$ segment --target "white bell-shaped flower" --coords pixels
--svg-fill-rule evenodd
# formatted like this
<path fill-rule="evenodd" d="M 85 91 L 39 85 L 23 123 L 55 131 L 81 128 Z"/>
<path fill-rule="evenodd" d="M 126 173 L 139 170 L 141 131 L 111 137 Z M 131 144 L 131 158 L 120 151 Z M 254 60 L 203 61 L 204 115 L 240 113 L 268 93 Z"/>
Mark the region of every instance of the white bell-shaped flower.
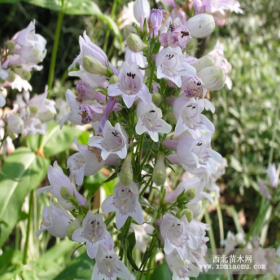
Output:
<path fill-rule="evenodd" d="M 172 127 L 162 119 L 162 113 L 161 109 L 157 107 L 152 103 L 151 102 L 149 106 L 143 102 L 140 101 L 137 106 L 137 116 L 138 120 L 135 130 L 136 128 L 136 133 L 139 135 L 143 134 L 144 132 L 148 132 L 150 136 L 154 142 L 158 142 L 159 138 L 159 133 L 168 133 L 171 131 Z"/>
<path fill-rule="evenodd" d="M 192 66 L 189 64 L 185 62 L 185 57 L 182 53 L 182 51 L 180 47 L 173 48 L 169 47 L 165 48 L 163 48 L 158 54 L 156 58 L 157 74 L 157 78 L 164 78 L 169 80 L 173 82 L 179 87 L 181 87 L 182 83 L 181 76 L 195 76 L 196 74 L 196 69 Z"/>
<path fill-rule="evenodd" d="M 87 253 L 90 258 L 94 259 L 97 254 L 99 246 L 104 246 L 109 250 L 113 250 L 114 245 L 113 241 L 109 233 L 106 229 L 106 225 L 103 221 L 103 216 L 100 214 L 95 214 L 91 211 L 89 211 L 84 219 L 82 223 L 82 227 L 76 229 L 73 234 L 72 237 L 73 240 L 79 242 L 86 242 Z"/>
<path fill-rule="evenodd" d="M 116 212 L 116 225 L 119 230 L 124 224 L 129 216 L 133 218 L 138 224 L 142 224 L 144 221 L 143 213 L 140 204 L 138 200 L 139 198 L 139 194 L 138 187 L 134 181 L 129 186 L 125 186 L 121 183 L 117 184 L 114 188 L 114 194 L 106 198 L 101 207 L 104 214 L 105 213 Z"/>
<path fill-rule="evenodd" d="M 114 128 L 111 123 L 111 122 L 107 120 L 103 129 L 102 134 L 104 136 L 94 136 L 89 139 L 88 144 L 89 146 L 94 147 L 95 147 L 101 150 L 101 156 L 103 160 L 106 160 L 110 154 L 114 154 L 119 156 L 122 160 L 126 157 L 127 153 L 128 138 L 126 133 L 121 127 L 119 123 L 116 124 Z"/>

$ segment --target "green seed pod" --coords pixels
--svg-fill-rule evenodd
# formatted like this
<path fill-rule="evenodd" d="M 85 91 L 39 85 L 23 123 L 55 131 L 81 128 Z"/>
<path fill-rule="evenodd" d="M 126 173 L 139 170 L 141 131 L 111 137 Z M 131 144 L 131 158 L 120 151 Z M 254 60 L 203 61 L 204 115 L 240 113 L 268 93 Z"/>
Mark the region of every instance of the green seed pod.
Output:
<path fill-rule="evenodd" d="M 130 25 L 126 25 L 125 27 L 124 25 L 123 32 L 125 38 L 126 38 L 132 33 L 137 33 L 137 32 L 136 28 Z"/>
<path fill-rule="evenodd" d="M 107 75 L 106 74 L 107 72 L 106 67 L 103 66 L 98 60 L 94 58 L 89 56 L 85 56 L 83 59 L 83 66 L 85 70 L 93 74 Z"/>
<path fill-rule="evenodd" d="M 163 186 L 166 180 L 166 168 L 164 162 L 164 154 L 160 152 L 159 151 L 156 164 L 154 168 L 152 177 L 153 181 L 157 186 Z"/>
<path fill-rule="evenodd" d="M 191 201 L 196 195 L 196 190 L 195 188 L 191 188 L 180 195 L 178 196 L 177 201 L 180 203 Z"/>
<path fill-rule="evenodd" d="M 126 186 L 131 184 L 133 180 L 133 171 L 131 163 L 131 153 L 129 153 L 125 159 L 120 172 L 119 177 L 121 183 Z"/>
<path fill-rule="evenodd" d="M 17 74 L 23 79 L 28 81 L 28 79 L 29 81 L 31 77 L 31 73 L 29 71 L 22 69 L 24 68 L 16 67 L 18 68 L 14 68 L 13 71 Z"/>
<path fill-rule="evenodd" d="M 13 71 L 9 71 L 9 75 L 6 80 L 11 83 L 16 79 L 15 73 Z"/>
<path fill-rule="evenodd" d="M 61 195 L 63 199 L 64 199 L 69 202 L 72 202 L 70 201 L 74 199 L 74 198 L 73 194 L 69 191 L 69 189 L 65 187 L 61 187 L 60 192 Z"/>
<path fill-rule="evenodd" d="M 189 209 L 183 209 L 185 210 L 181 210 L 177 212 L 176 216 L 180 219 L 185 215 L 189 223 L 190 222 L 191 222 L 193 218 L 193 212 Z"/>
<path fill-rule="evenodd" d="M 134 52 L 139 52 L 145 50 L 147 47 L 146 43 L 145 45 L 144 43 L 138 35 L 134 33 L 132 33 L 128 36 L 127 41 L 127 45 L 130 50 Z"/>
<path fill-rule="evenodd" d="M 167 122 L 170 124 L 176 124 L 177 122 L 175 115 L 173 111 L 174 110 L 167 112 L 166 117 Z"/>
<path fill-rule="evenodd" d="M 119 80 L 117 76 L 113 75 L 113 77 L 112 75 L 109 81 L 110 86 L 111 84 L 115 84 L 115 83 L 119 82 Z"/>
<path fill-rule="evenodd" d="M 82 218 L 81 216 L 78 216 L 75 220 L 71 222 L 67 228 L 67 235 L 70 240 L 72 240 L 72 236 L 75 230 L 81 226 Z"/>
<path fill-rule="evenodd" d="M 162 101 L 162 97 L 160 93 L 153 93 L 152 100 L 158 107 L 160 105 Z"/>
<path fill-rule="evenodd" d="M 12 49 L 15 47 L 15 43 L 13 41 L 9 41 L 6 43 L 6 47 L 11 50 Z"/>
<path fill-rule="evenodd" d="M 197 71 L 198 72 L 207 67 L 213 66 L 215 65 L 215 61 L 214 57 L 210 55 L 205 55 L 207 56 L 204 56 L 196 61 L 193 65 L 196 69 Z"/>

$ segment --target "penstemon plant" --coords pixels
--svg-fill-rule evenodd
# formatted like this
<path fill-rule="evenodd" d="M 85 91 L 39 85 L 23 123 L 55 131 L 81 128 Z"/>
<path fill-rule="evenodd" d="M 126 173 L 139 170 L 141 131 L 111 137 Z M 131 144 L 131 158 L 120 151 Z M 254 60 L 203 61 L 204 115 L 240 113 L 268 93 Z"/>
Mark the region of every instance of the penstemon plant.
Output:
<path fill-rule="evenodd" d="M 157 252 L 163 252 L 174 279 L 185 279 L 198 276 L 204 264 L 208 238 L 205 232 L 211 228 L 197 218 L 201 213 L 201 201 L 205 198 L 214 203 L 213 197 L 203 190 L 217 191 L 215 172 L 219 173 L 226 165 L 221 156 L 211 148 L 211 135 L 216 130 L 213 124 L 203 113 L 204 109 L 215 113 L 215 106 L 206 98 L 208 90 L 219 90 L 225 85 L 227 73 L 215 60 L 215 53 L 198 59 L 187 54 L 185 50 L 192 38 L 203 38 L 211 34 L 216 26 L 213 15 L 198 12 L 187 20 L 179 16 L 171 19 L 168 12 L 161 8 L 151 9 L 148 0 L 136 0 L 133 7 L 134 16 L 139 25 L 126 27 L 127 43 L 124 62 L 118 62 L 118 69 L 109 62 L 106 54 L 92 42 L 85 32 L 79 39 L 80 53 L 69 68 L 69 75 L 80 79 L 76 85 L 76 92 L 67 89 L 66 97 L 70 110 L 59 122 L 61 126 L 67 121 L 77 125 L 92 125 L 92 134 L 87 145 L 82 145 L 75 139 L 78 152 L 70 156 L 66 162 L 70 173 L 68 177 L 56 162 L 48 168 L 48 179 L 51 185 L 38 189 L 38 195 L 48 192 L 53 196 L 48 207 L 43 208 L 43 221 L 36 235 L 38 236 L 45 230 L 54 236 L 62 238 L 67 236 L 71 241 L 81 243 L 76 247 L 86 246 L 88 257 L 94 261 L 92 280 L 132 279 L 128 267 L 136 271 L 138 280 L 152 267 Z M 107 181 L 119 177 L 119 183 L 114 186 L 113 193 L 102 202 L 101 209 L 94 212 L 91 197 L 83 197 L 78 191 L 83 184 L 85 176 L 93 175 L 104 167 L 109 167 L 115 170 L 113 174 Z M 149 225 L 149 245 L 138 260 L 132 253 L 131 238 L 135 237 L 137 229 L 142 225 L 142 229 Z M 182 166 L 187 173 L 186 178 L 177 187 L 175 191 L 167 193 L 165 185 L 170 171 L 179 170 L 176 165 Z M 178 182 L 174 181 L 174 189 Z"/>

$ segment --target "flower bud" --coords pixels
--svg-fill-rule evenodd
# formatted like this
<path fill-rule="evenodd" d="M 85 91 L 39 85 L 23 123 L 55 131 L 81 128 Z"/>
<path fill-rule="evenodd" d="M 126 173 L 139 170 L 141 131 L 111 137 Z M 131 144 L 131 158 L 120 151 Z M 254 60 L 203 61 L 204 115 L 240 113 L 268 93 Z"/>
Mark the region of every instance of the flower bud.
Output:
<path fill-rule="evenodd" d="M 74 199 L 74 197 L 73 195 L 67 187 L 61 187 L 60 192 L 61 197 L 68 202 L 72 202 L 70 201 Z"/>
<path fill-rule="evenodd" d="M 215 61 L 214 57 L 210 55 L 205 55 L 207 56 L 204 56 L 196 61 L 193 65 L 196 69 L 197 71 L 198 72 L 207 67 L 214 66 L 215 66 Z"/>
<path fill-rule="evenodd" d="M 150 9 L 151 11 L 150 5 L 148 1 L 149 0 L 136 0 L 134 3 L 133 10 L 134 16 L 137 21 L 141 24 L 141 28 L 143 25 L 145 17 L 147 21 L 148 20 L 150 16 Z"/>
<path fill-rule="evenodd" d="M 67 235 L 70 240 L 72 240 L 72 236 L 75 230 L 81 226 L 82 218 L 83 217 L 78 216 L 75 220 L 71 222 L 67 228 Z"/>
<path fill-rule="evenodd" d="M 9 130 L 13 133 L 16 134 L 20 134 L 22 131 L 24 127 L 24 122 L 18 115 L 14 114 L 10 116 L 9 117 L 7 121 Z"/>
<path fill-rule="evenodd" d="M 164 162 L 164 154 L 159 152 L 158 155 L 156 164 L 153 171 L 152 177 L 153 181 L 157 186 L 161 186 L 165 183 L 166 179 L 166 168 Z"/>
<path fill-rule="evenodd" d="M 18 67 L 16 68 L 14 68 L 13 71 L 17 74 L 23 79 L 28 81 L 28 79 L 29 81 L 31 77 L 31 73 L 28 71 L 22 68 Z"/>
<path fill-rule="evenodd" d="M 190 32 L 192 37 L 199 38 L 203 38 L 211 34 L 213 31 L 215 27 L 215 22 L 213 16 L 208 14 L 200 14 L 191 18 L 187 21 L 186 26 L 189 31 Z"/>
<path fill-rule="evenodd" d="M 177 122 L 177 120 L 173 111 L 174 110 L 167 112 L 166 117 L 166 121 L 170 124 L 176 124 Z"/>
<path fill-rule="evenodd" d="M 94 58 L 89 56 L 85 56 L 83 59 L 83 66 L 85 70 L 93 74 L 98 74 L 105 75 L 107 71 L 106 70 L 106 69 L 98 60 Z"/>
<path fill-rule="evenodd" d="M 223 87 L 225 83 L 226 77 L 225 73 L 223 69 L 215 66 L 210 66 L 212 67 L 207 67 L 198 72 L 198 77 L 200 77 L 203 83 L 207 89 L 212 90 L 218 90 L 222 88 Z"/>
<path fill-rule="evenodd" d="M 131 153 L 129 153 L 125 159 L 120 172 L 119 177 L 121 183 L 126 186 L 131 184 L 133 180 L 133 171 L 131 163 Z"/>
<path fill-rule="evenodd" d="M 180 219 L 185 215 L 189 223 L 190 222 L 191 222 L 193 218 L 193 212 L 189 209 L 185 209 L 183 210 L 179 210 L 176 215 L 176 217 Z"/>
<path fill-rule="evenodd" d="M 7 72 L 9 73 L 9 74 L 6 80 L 11 83 L 14 82 L 15 78 L 16 79 L 15 73 L 12 71 Z"/>
<path fill-rule="evenodd" d="M 111 78 L 109 80 L 109 84 L 114 84 L 118 82 L 119 82 L 119 80 L 117 76 L 115 75 L 111 76 Z"/>
<path fill-rule="evenodd" d="M 137 32 L 136 28 L 130 25 L 126 25 L 123 29 L 123 33 L 125 38 L 126 38 L 132 33 L 137 33 Z"/>
<path fill-rule="evenodd" d="M 146 47 L 147 49 L 147 45 L 143 43 L 143 42 L 139 36 L 136 34 L 132 33 L 128 36 L 127 40 L 127 44 L 129 49 L 134 52 L 138 52 L 143 51 Z"/>
<path fill-rule="evenodd" d="M 13 41 L 9 41 L 6 43 L 6 47 L 11 50 L 12 49 L 15 47 L 15 43 Z"/>
<path fill-rule="evenodd" d="M 155 103 L 158 107 L 160 105 L 162 101 L 162 97 L 160 93 L 153 93 L 152 99 L 153 103 Z"/>
<path fill-rule="evenodd" d="M 30 114 L 33 115 L 37 114 L 37 113 L 39 109 L 37 106 L 28 106 L 30 111 Z"/>
<path fill-rule="evenodd" d="M 177 200 L 179 203 L 183 203 L 191 201 L 196 195 L 196 189 L 194 188 L 192 188 L 188 190 L 183 192 L 178 196 Z"/>

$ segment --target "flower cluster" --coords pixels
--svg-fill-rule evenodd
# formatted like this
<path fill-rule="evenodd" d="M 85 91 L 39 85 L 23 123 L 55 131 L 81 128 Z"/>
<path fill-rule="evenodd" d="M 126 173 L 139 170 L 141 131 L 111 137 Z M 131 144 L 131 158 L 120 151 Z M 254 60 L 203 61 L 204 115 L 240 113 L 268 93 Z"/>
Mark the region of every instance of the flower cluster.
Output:
<path fill-rule="evenodd" d="M 46 55 L 46 39 L 40 35 L 35 33 L 35 19 L 24 29 L 16 33 L 10 40 L 5 43 L 4 48 L 0 50 L 0 86 L 1 90 L 0 95 L 0 107 L 2 107 L 6 104 L 5 98 L 7 94 L 6 90 L 4 88 L 10 87 L 19 91 L 23 90 L 28 91 L 32 90 L 32 88 L 28 81 L 31 77 L 31 71 L 34 70 L 40 71 L 43 67 L 37 64 L 42 62 Z"/>
<path fill-rule="evenodd" d="M 121 231 L 119 241 L 127 247 L 127 235 L 136 227 L 144 228 L 148 223 L 154 226 L 150 246 L 140 267 L 143 271 L 159 240 L 174 279 L 186 279 L 198 276 L 200 265 L 205 263 L 204 257 L 207 249 L 206 243 L 209 239 L 205 236 L 209 226 L 196 219 L 199 214 L 199 203 L 205 198 L 214 203 L 212 196 L 203 189 L 218 191 L 213 185 L 220 175 L 214 175 L 216 171 L 223 168 L 221 155 L 211 148 L 211 136 L 215 130 L 213 123 L 204 115 L 205 109 L 215 113 L 215 107 L 206 97 L 207 91 L 220 89 L 225 85 L 226 77 L 224 69 L 217 64 L 211 55 L 197 59 L 184 51 L 192 39 L 206 37 L 213 32 L 215 25 L 214 16 L 207 14 L 198 14 L 184 21 L 179 17 L 173 18 L 163 8 L 151 9 L 147 0 L 136 0 L 133 7 L 135 20 L 139 25 L 127 29 L 127 44 L 124 61 L 120 61 L 117 68 L 110 63 L 106 54 L 92 42 L 85 32 L 80 38 L 80 53 L 69 68 L 69 75 L 79 78 L 76 87 L 76 93 L 66 90 L 66 99 L 70 109 L 68 113 L 58 121 L 62 125 L 67 120 L 74 124 L 92 126 L 93 135 L 89 139 L 87 145 L 82 145 L 75 139 L 78 151 L 68 158 L 67 163 L 70 173 L 69 177 L 65 175 L 57 163 L 49 167 L 48 174 L 50 186 L 40 189 L 39 193 L 48 191 L 57 199 L 44 209 L 42 226 L 38 233 L 45 230 L 58 237 L 68 236 L 72 240 L 86 244 L 88 256 L 96 261 L 91 279 L 130 279 L 130 273 L 114 251 L 114 241 L 105 226 L 115 217 L 115 228 Z M 109 167 L 115 169 L 115 176 L 119 176 L 119 182 L 114 186 L 113 193 L 102 202 L 101 209 L 108 219 L 104 223 L 102 214 L 92 212 L 91 203 L 77 192 L 76 185 L 81 186 L 85 177 L 94 174 L 103 167 Z M 178 164 L 191 174 L 187 180 L 182 181 L 174 192 L 166 193 L 167 168 Z M 159 195 L 156 201 L 151 200 L 150 192 L 155 189 Z M 142 210 L 150 203 L 154 204 L 147 213 Z M 78 67 L 77 71 L 71 71 L 73 67 Z M 118 255 L 123 256 L 122 247 Z"/>

